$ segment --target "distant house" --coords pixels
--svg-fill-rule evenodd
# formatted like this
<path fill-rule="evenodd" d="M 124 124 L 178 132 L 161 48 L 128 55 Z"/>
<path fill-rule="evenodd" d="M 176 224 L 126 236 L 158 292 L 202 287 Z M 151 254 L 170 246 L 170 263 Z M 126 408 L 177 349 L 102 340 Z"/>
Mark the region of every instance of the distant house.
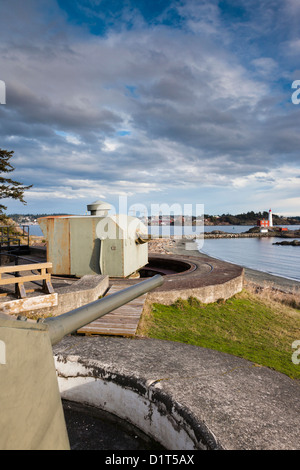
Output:
<path fill-rule="evenodd" d="M 257 226 L 264 227 L 269 227 L 269 220 L 263 219 L 257 221 Z"/>

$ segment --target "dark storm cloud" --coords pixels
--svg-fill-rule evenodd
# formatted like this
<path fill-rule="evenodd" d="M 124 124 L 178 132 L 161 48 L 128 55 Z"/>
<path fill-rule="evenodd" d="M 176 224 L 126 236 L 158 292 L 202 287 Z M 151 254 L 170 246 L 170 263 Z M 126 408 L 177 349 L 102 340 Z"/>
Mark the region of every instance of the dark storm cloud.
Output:
<path fill-rule="evenodd" d="M 87 104 L 89 103 L 73 104 L 71 100 L 59 101 L 54 101 L 54 96 L 50 97 L 39 95 L 31 91 L 12 85 L 8 88 L 7 99 L 9 103 L 9 111 L 15 115 L 15 119 L 30 125 L 38 124 L 54 128 L 70 130 L 81 133 L 92 132 L 106 133 L 113 132 L 116 125 L 123 121 L 117 114 L 110 110 L 104 108 L 98 109 Z"/>

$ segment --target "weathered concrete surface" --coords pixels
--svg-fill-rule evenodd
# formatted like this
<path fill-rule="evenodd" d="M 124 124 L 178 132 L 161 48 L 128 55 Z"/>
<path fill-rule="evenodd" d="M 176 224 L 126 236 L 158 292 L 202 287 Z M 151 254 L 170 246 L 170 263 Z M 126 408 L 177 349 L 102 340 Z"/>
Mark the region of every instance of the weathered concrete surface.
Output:
<path fill-rule="evenodd" d="M 221 298 L 227 299 L 241 291 L 243 287 L 243 283 L 244 271 L 242 267 L 215 259 L 202 257 L 198 257 L 194 251 L 188 251 L 181 255 L 156 255 L 152 254 L 150 258 L 180 259 L 190 263 L 196 268 L 181 273 L 165 276 L 164 284 L 160 287 L 149 293 L 147 297 L 149 301 L 163 303 L 167 305 L 174 303 L 178 298 L 187 299 L 194 296 L 204 303 L 214 302 Z"/>
<path fill-rule="evenodd" d="M 56 316 L 92 302 L 96 300 L 106 292 L 109 286 L 109 277 L 105 275 L 85 275 L 80 279 L 68 285 L 54 289 L 58 295 L 58 302 L 57 306 L 53 308 L 51 313 Z"/>
<path fill-rule="evenodd" d="M 11 315 L 18 315 L 23 312 L 27 312 L 40 311 L 46 309 L 50 309 L 57 306 L 58 301 L 58 297 L 56 293 L 43 295 L 33 296 L 20 299 L 11 300 L 0 302 L 0 312 Z"/>
<path fill-rule="evenodd" d="M 60 383 L 67 386 L 65 398 L 89 402 L 89 386 L 94 388 L 97 381 L 102 381 L 105 387 L 118 386 L 134 393 L 145 400 L 150 398 L 154 404 L 162 403 L 161 409 L 155 415 L 142 417 L 142 422 L 158 420 L 169 412 L 170 423 L 172 414 L 177 416 L 177 428 L 187 428 L 196 448 L 239 450 L 296 450 L 300 449 L 300 410 L 299 406 L 300 384 L 284 375 L 233 356 L 204 348 L 166 341 L 138 338 L 134 339 L 110 337 L 79 337 L 73 336 L 64 338 L 62 342 L 55 346 L 54 351 Z M 138 421 L 137 406 L 135 411 L 128 411 L 130 419 Z M 109 406 L 114 397 L 110 394 L 110 399 L 102 403 L 103 409 Z M 68 363 L 74 366 L 73 372 L 66 374 Z M 123 408 L 134 406 L 128 402 Z M 86 385 L 79 380 L 86 380 Z M 166 449 L 173 449 L 169 444 Z"/>

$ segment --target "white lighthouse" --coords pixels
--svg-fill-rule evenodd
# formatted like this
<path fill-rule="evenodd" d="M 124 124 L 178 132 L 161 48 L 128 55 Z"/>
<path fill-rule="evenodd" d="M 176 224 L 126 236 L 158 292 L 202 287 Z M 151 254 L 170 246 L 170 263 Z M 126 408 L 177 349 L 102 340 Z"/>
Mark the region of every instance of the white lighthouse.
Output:
<path fill-rule="evenodd" d="M 269 223 L 269 227 L 273 227 L 272 215 L 272 211 L 270 208 L 269 213 L 268 219 Z"/>

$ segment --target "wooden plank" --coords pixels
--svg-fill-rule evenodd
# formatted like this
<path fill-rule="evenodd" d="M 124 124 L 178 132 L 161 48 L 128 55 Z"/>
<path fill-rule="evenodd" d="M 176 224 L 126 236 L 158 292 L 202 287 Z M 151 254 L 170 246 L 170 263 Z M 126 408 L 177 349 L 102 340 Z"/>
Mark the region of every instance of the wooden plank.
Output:
<path fill-rule="evenodd" d="M 136 332 L 141 315 L 143 310 L 146 294 L 145 294 L 120 307 L 89 324 L 77 330 L 77 333 L 89 335 L 105 335 L 128 336 L 134 336 Z M 106 295 L 110 295 L 126 288 L 126 285 L 119 284 L 111 287 Z"/>
<path fill-rule="evenodd" d="M 17 284 L 17 297 L 20 298 L 26 298 L 26 293 L 25 289 L 24 284 L 20 282 L 20 283 Z"/>
<path fill-rule="evenodd" d="M 95 335 L 93 334 L 100 335 L 104 335 L 108 334 L 113 335 L 134 336 L 137 329 L 133 328 L 126 328 L 122 327 L 118 328 L 109 328 L 103 327 L 99 328 L 89 327 L 90 328 L 85 328 L 84 333 L 84 334 Z"/>
<path fill-rule="evenodd" d="M 22 271 L 26 271 L 37 270 L 45 268 L 48 269 L 48 268 L 52 268 L 52 263 L 48 262 L 46 263 L 38 263 L 23 265 L 5 266 L 1 266 L 0 269 L 0 273 L 9 273 Z"/>
<path fill-rule="evenodd" d="M 101 327 L 103 325 L 104 327 L 108 327 L 109 325 L 112 327 L 121 325 L 127 327 L 125 326 L 129 326 L 132 327 L 138 323 L 138 322 L 136 319 L 130 320 L 127 318 L 118 318 L 114 320 L 108 319 L 104 320 L 106 321 L 93 322 L 93 326 Z"/>
<path fill-rule="evenodd" d="M 51 294 L 55 292 L 54 291 L 53 287 L 51 283 L 51 278 L 48 277 L 51 275 L 47 275 L 46 277 L 47 278 L 43 280 L 43 291 L 47 293 L 47 294 Z"/>
<path fill-rule="evenodd" d="M 36 275 L 32 275 L 17 277 L 7 278 L 3 279 L 3 277 L 0 281 L 0 286 L 11 284 L 17 284 L 21 283 L 34 281 L 41 280 L 45 279 L 45 276 L 38 274 Z"/>
<path fill-rule="evenodd" d="M 15 284 L 15 295 L 19 298 L 26 298 L 26 291 L 24 287 L 24 282 L 34 282 L 39 280 L 43 280 L 43 290 L 48 294 L 53 294 L 54 290 L 51 281 L 51 274 L 46 272 L 46 270 L 52 268 L 52 263 L 48 262 L 49 263 L 39 263 L 20 265 L 8 266 L 4 266 L 0 267 L 0 286 L 7 286 L 5 285 Z M 3 278 L 2 275 L 4 274 L 35 271 L 36 270 L 41 270 L 40 274 L 33 274 L 22 276 L 20 274 L 13 277 L 7 277 Z"/>
<path fill-rule="evenodd" d="M 115 330 L 126 330 L 135 331 L 135 325 L 129 325 L 115 324 L 111 324 L 107 323 L 109 324 L 101 324 L 97 325 L 97 324 L 90 325 L 85 328 L 85 330 L 96 331 L 100 331 L 108 330 L 108 329 L 112 331 Z"/>

